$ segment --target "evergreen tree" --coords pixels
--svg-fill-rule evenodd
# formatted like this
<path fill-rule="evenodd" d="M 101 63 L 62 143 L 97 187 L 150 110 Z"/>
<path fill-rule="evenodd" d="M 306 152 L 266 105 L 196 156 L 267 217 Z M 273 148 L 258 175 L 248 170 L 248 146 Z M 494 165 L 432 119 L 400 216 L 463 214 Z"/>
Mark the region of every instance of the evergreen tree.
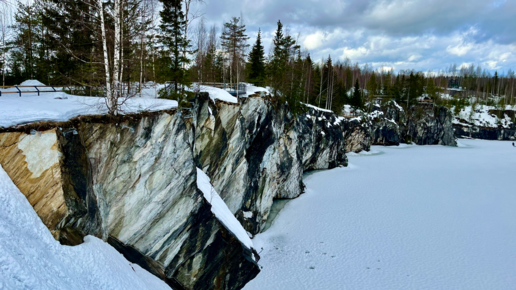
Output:
<path fill-rule="evenodd" d="M 346 86 L 345 88 L 347 92 L 349 92 L 353 86 L 353 75 L 351 70 L 349 66 L 347 66 L 345 72 L 346 82 Z"/>
<path fill-rule="evenodd" d="M 358 78 L 357 78 L 355 83 L 353 95 L 351 99 L 350 104 L 353 108 L 358 109 L 363 107 L 363 104 L 362 99 L 360 86 Z"/>
<path fill-rule="evenodd" d="M 266 75 L 265 68 L 265 57 L 264 48 L 261 41 L 261 30 L 259 30 L 256 42 L 251 51 L 250 56 L 250 70 L 249 77 L 250 81 L 254 83 L 258 86 L 265 86 L 265 79 Z"/>
<path fill-rule="evenodd" d="M 369 111 L 371 111 L 372 105 L 374 98 L 374 97 L 377 93 L 378 86 L 377 81 L 376 74 L 373 72 L 367 84 L 367 93 L 369 104 Z"/>
<path fill-rule="evenodd" d="M 67 1 L 53 0 L 44 0 L 37 3 L 41 10 L 42 22 L 44 29 L 44 39 L 42 42 L 46 50 L 46 60 L 49 65 L 49 84 L 56 84 L 58 85 L 69 84 L 88 87 L 87 93 L 91 95 L 91 87 L 97 87 L 105 81 L 102 77 L 104 69 L 99 63 L 102 63 L 101 54 L 102 49 L 100 32 L 98 28 L 100 25 L 97 18 L 98 12 L 94 0 L 71 0 Z"/>
<path fill-rule="evenodd" d="M 160 26 L 162 33 L 160 37 L 161 42 L 164 44 L 165 48 L 162 54 L 162 68 L 165 68 L 168 78 L 172 81 L 174 86 L 173 97 L 178 99 L 180 103 L 185 101 L 185 97 L 183 93 L 179 94 L 179 89 L 182 88 L 182 92 L 184 92 L 184 86 L 189 85 L 188 77 L 188 73 L 185 67 L 190 63 L 189 57 L 185 57 L 183 53 L 184 49 L 191 53 L 189 50 L 191 47 L 190 41 L 186 39 L 183 33 L 186 23 L 184 14 L 182 10 L 182 0 L 159 0 L 163 5 L 163 9 L 160 13 L 161 18 L 161 22 Z"/>
<path fill-rule="evenodd" d="M 248 46 L 247 41 L 250 38 L 245 34 L 246 30 L 245 25 L 241 21 L 241 19 L 237 17 L 233 17 L 231 21 L 224 24 L 224 29 L 221 37 L 222 43 L 220 43 L 230 57 L 230 83 L 234 83 L 238 84 L 241 80 L 240 75 L 243 70 L 241 67 L 241 63 L 245 56 L 245 50 Z"/>
<path fill-rule="evenodd" d="M 39 58 L 38 48 L 41 48 L 41 38 L 39 37 L 41 32 L 41 15 L 34 5 L 30 4 L 26 4 L 19 3 L 18 9 L 15 15 L 15 20 L 14 29 L 16 36 L 12 43 L 9 44 L 13 47 L 12 54 L 12 58 L 20 65 L 21 73 L 19 82 L 29 79 L 35 79 L 41 76 L 38 72 L 38 68 L 42 67 L 41 61 L 43 60 Z"/>
<path fill-rule="evenodd" d="M 290 35 L 284 35 L 283 30 L 283 24 L 278 20 L 276 34 L 273 41 L 273 54 L 270 62 L 269 69 L 270 86 L 272 87 L 274 96 L 279 96 L 286 93 L 290 86 L 288 70 L 289 70 L 288 65 L 294 50 L 300 49 L 298 45 L 297 47 L 295 41 Z"/>

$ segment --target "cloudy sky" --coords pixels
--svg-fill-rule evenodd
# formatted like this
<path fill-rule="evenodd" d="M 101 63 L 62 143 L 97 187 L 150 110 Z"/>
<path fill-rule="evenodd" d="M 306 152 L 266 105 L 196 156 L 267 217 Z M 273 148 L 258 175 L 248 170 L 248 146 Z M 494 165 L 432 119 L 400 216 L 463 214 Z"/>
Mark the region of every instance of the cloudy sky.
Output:
<path fill-rule="evenodd" d="M 281 20 L 284 25 L 289 27 L 291 34 L 299 38 L 299 42 L 308 50 L 314 59 L 320 59 L 329 55 L 334 59 L 344 60 L 347 56 L 353 62 L 372 64 L 375 68 L 392 67 L 397 71 L 401 69 L 432 70 L 437 71 L 445 68 L 454 63 L 458 65 L 472 64 L 479 65 L 493 72 L 497 70 L 501 72 L 516 68 L 516 0 L 239 0 L 206 0 L 199 9 L 203 12 L 207 23 L 222 26 L 223 21 L 228 21 L 231 17 L 243 15 L 253 44 L 259 27 L 264 33 L 266 52 L 271 44 L 277 21 Z"/>

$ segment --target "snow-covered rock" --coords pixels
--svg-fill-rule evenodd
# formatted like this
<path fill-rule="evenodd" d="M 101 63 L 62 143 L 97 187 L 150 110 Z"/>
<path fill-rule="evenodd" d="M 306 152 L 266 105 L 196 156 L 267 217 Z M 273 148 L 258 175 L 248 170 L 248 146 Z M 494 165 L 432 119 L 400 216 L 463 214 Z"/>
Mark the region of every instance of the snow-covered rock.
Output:
<path fill-rule="evenodd" d="M 485 106 L 481 105 L 474 108 L 471 106 L 467 106 L 454 116 L 453 125 L 455 129 L 455 133 L 457 137 L 493 140 L 516 140 L 516 124 L 514 120 L 516 110 L 512 107 L 508 106 L 503 110 L 490 106 Z"/>
<path fill-rule="evenodd" d="M 456 146 L 456 143 L 453 130 L 453 116 L 450 110 L 442 106 L 428 105 L 422 105 L 412 106 L 407 112 L 394 101 L 389 101 L 381 107 L 377 105 L 373 108 L 372 112 L 368 114 L 364 112 L 361 117 L 350 120 L 353 121 L 358 121 L 363 128 L 363 139 L 368 140 L 373 145 L 379 145 L 396 146 L 401 143 L 412 142 L 419 145 L 435 145 Z"/>

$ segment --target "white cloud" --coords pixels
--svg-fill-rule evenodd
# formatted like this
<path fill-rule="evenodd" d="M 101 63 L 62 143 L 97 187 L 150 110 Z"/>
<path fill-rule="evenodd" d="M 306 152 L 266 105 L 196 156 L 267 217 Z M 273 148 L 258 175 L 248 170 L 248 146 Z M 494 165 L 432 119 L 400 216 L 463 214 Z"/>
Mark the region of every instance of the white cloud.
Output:
<path fill-rule="evenodd" d="M 305 39 L 303 43 L 304 47 L 310 50 L 319 48 L 323 43 L 325 37 L 324 33 L 320 31 L 316 31 L 315 33 L 308 35 Z"/>
<path fill-rule="evenodd" d="M 458 44 L 460 45 L 452 46 L 448 46 L 446 50 L 448 53 L 459 56 L 463 56 L 467 54 L 473 47 L 473 45 L 471 44 Z"/>

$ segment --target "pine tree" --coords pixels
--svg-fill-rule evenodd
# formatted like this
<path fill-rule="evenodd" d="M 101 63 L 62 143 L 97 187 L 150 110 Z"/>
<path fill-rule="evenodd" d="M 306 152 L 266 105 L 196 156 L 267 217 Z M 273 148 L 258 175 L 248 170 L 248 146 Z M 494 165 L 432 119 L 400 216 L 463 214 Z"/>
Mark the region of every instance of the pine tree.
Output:
<path fill-rule="evenodd" d="M 245 24 L 241 23 L 241 19 L 237 17 L 233 17 L 231 21 L 224 24 L 224 30 L 221 37 L 222 42 L 221 45 L 226 51 L 230 57 L 230 83 L 233 84 L 233 82 L 237 84 L 236 90 L 238 91 L 238 85 L 241 79 L 240 77 L 241 69 L 241 62 L 245 56 L 245 50 L 248 46 L 247 41 L 250 38 L 245 34 L 246 30 Z"/>
<path fill-rule="evenodd" d="M 186 23 L 184 14 L 182 10 L 182 0 L 159 0 L 163 5 L 163 9 L 160 13 L 161 18 L 161 23 L 160 27 L 162 32 L 160 38 L 165 47 L 162 56 L 162 68 L 166 69 L 167 75 L 174 85 L 172 97 L 176 98 L 181 102 L 185 101 L 185 96 L 178 93 L 181 87 L 184 93 L 184 86 L 189 85 L 188 78 L 188 73 L 184 66 L 189 64 L 190 62 L 189 58 L 184 56 L 183 51 L 185 49 L 190 49 L 191 47 L 190 41 L 186 39 L 183 33 Z"/>
<path fill-rule="evenodd" d="M 265 86 L 265 79 L 266 75 L 265 68 L 265 57 L 264 48 L 262 44 L 261 37 L 261 30 L 259 30 L 256 42 L 252 49 L 252 50 L 249 56 L 250 60 L 250 68 L 249 77 L 250 81 L 254 83 L 257 86 Z"/>

